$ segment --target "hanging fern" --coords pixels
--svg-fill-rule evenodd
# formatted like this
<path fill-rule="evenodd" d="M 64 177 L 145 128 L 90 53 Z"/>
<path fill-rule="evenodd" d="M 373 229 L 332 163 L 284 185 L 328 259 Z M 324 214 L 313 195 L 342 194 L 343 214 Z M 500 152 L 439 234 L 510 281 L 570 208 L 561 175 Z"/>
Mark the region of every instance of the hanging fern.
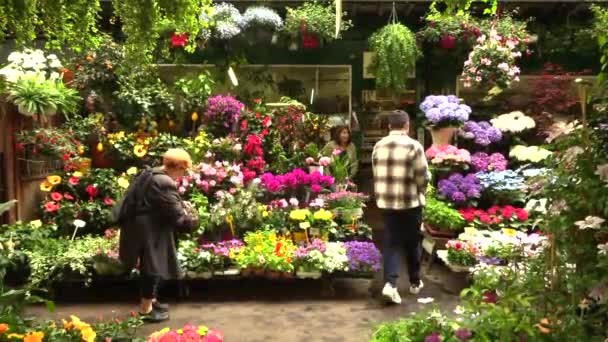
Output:
<path fill-rule="evenodd" d="M 408 76 L 415 68 L 415 63 L 419 53 L 414 34 L 405 26 L 398 23 L 394 23 L 386 26 L 373 34 L 369 40 L 371 50 L 375 53 L 375 57 L 372 67 L 376 77 L 376 87 L 383 88 L 391 89 L 395 91 L 402 91 L 406 89 Z"/>

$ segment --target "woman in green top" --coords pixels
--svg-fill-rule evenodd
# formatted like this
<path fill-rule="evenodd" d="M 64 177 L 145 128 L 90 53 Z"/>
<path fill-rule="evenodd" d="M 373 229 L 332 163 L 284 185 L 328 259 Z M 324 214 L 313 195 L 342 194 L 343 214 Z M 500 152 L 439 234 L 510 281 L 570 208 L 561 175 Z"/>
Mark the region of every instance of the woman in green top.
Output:
<path fill-rule="evenodd" d="M 339 126 L 335 128 L 332 140 L 327 143 L 321 152 L 322 155 L 331 157 L 335 150 L 340 150 L 346 152 L 349 162 L 350 169 L 349 174 L 349 178 L 352 180 L 357 173 L 358 169 L 358 163 L 355 145 L 352 142 L 352 135 L 350 130 L 348 126 Z"/>

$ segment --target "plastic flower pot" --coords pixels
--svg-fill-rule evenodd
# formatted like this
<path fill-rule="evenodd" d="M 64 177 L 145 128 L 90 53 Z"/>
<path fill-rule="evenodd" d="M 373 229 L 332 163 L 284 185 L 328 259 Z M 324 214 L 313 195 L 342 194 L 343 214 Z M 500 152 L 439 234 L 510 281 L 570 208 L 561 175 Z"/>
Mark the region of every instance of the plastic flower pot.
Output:
<path fill-rule="evenodd" d="M 441 128 L 434 128 L 430 129 L 431 134 L 432 138 L 433 144 L 437 146 L 450 144 L 451 141 L 457 130 L 457 127 L 443 127 Z"/>
<path fill-rule="evenodd" d="M 439 43 L 440 48 L 445 49 L 454 49 L 456 46 L 457 38 L 452 35 L 448 34 L 441 37 Z"/>
<path fill-rule="evenodd" d="M 308 49 L 314 49 L 319 47 L 321 42 L 321 41 L 318 35 L 314 34 L 307 33 L 303 33 L 302 36 L 302 47 Z"/>

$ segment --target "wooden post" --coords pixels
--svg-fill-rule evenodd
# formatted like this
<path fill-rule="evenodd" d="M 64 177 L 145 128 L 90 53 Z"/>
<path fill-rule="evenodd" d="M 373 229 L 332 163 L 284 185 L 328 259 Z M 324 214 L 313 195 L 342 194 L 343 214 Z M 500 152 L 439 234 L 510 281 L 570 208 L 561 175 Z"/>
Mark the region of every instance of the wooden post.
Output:
<path fill-rule="evenodd" d="M 0 140 L 0 150 L 4 153 L 5 157 L 6 196 L 8 200 L 13 199 L 19 199 L 18 189 L 17 168 L 15 148 L 13 141 L 13 133 L 17 127 L 19 116 L 10 108 L 6 102 L 2 101 L 0 103 L 0 127 L 2 127 L 3 133 Z M 19 203 L 7 213 L 9 223 L 13 223 L 19 218 Z"/>

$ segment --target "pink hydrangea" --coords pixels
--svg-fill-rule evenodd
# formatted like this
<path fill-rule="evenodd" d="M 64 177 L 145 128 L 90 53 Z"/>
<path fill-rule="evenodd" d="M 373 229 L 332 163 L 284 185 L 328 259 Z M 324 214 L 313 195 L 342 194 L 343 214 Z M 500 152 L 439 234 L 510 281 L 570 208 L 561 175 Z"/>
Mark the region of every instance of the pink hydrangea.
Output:
<path fill-rule="evenodd" d="M 460 149 L 452 145 L 442 145 L 438 146 L 432 145 L 426 152 L 426 157 L 430 160 L 432 164 L 440 164 L 445 162 L 466 163 L 470 163 L 471 157 L 469 151 L 464 149 Z"/>

